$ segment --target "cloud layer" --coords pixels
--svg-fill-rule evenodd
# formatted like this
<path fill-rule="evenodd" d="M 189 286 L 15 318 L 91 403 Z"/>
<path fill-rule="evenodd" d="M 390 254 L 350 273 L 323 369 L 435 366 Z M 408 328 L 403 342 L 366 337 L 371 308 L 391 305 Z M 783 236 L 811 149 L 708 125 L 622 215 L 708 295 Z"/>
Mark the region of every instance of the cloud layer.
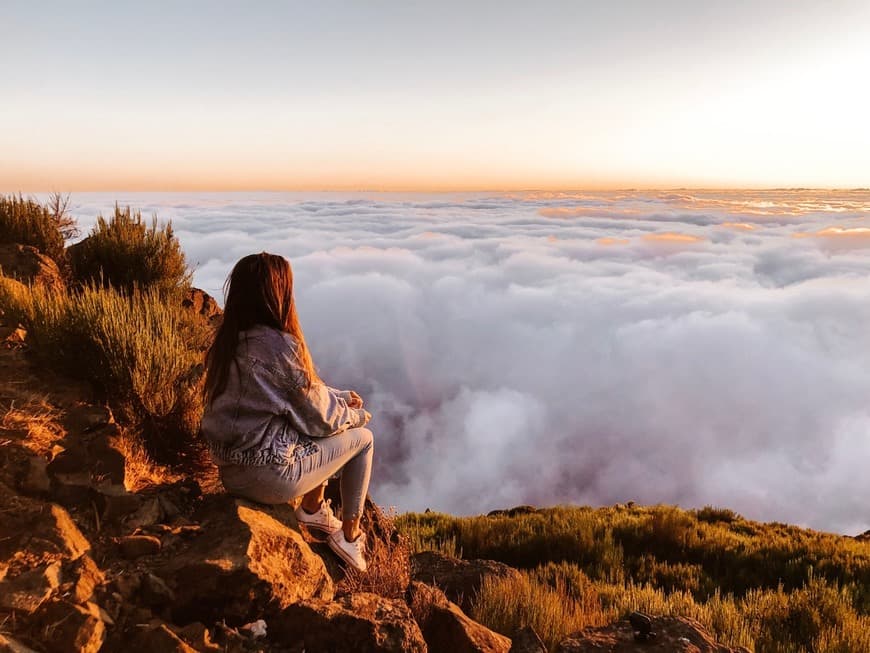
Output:
<path fill-rule="evenodd" d="M 171 220 L 191 262 L 196 265 L 195 283 L 217 296 L 234 261 L 248 253 L 266 250 L 286 255 L 294 265 L 302 323 L 322 375 L 330 384 L 359 390 L 375 416 L 376 466 L 372 492 L 381 503 L 407 510 L 431 509 L 466 514 L 519 504 L 642 502 L 729 506 L 752 518 L 793 522 L 848 533 L 870 528 L 870 473 L 870 279 L 870 192 L 771 191 L 739 193 L 581 193 L 428 195 L 360 194 L 77 195 L 75 212 L 85 227 L 119 200 Z"/>

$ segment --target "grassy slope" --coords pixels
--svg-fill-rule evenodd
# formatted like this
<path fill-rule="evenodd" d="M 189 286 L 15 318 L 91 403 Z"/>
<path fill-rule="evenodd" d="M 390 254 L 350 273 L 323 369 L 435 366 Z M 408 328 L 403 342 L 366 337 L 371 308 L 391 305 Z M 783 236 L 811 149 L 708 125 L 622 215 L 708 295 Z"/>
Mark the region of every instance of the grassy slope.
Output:
<path fill-rule="evenodd" d="M 525 570 L 524 582 L 485 583 L 474 609 L 475 616 L 504 633 L 528 621 L 547 633 L 551 644 L 572 630 L 605 622 L 634 609 L 691 616 L 705 623 L 725 642 L 765 652 L 796 651 L 870 651 L 870 542 L 775 523 L 765 524 L 746 520 L 723 508 L 686 511 L 667 506 L 590 508 L 561 506 L 512 517 L 454 517 L 437 513 L 402 515 L 398 524 L 416 550 L 433 549 L 465 557 L 495 559 Z"/>

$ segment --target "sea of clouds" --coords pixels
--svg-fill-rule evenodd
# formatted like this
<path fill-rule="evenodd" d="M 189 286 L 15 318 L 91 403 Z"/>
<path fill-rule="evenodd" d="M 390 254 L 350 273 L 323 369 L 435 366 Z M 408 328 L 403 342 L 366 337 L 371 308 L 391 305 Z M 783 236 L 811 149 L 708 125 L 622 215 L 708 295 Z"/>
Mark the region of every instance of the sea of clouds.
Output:
<path fill-rule="evenodd" d="M 85 233 L 98 213 L 108 214 L 116 200 L 171 221 L 195 271 L 194 283 L 218 297 L 231 265 L 243 255 L 264 250 L 285 255 L 293 263 L 301 322 L 323 378 L 331 385 L 359 390 L 372 413 L 377 449 L 372 493 L 379 502 L 403 510 L 431 509 L 468 515 L 518 504 L 637 502 L 728 506 L 751 518 L 791 522 L 847 533 L 870 529 L 870 192 L 765 191 L 713 193 L 671 191 L 610 193 L 489 193 L 440 195 L 301 193 L 193 194 L 78 194 L 71 199 Z"/>

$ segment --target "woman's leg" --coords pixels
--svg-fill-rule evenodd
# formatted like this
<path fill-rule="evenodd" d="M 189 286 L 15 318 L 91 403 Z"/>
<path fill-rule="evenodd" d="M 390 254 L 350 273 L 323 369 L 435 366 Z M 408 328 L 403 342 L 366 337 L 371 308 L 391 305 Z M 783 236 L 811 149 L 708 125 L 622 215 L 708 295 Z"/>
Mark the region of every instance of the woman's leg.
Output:
<path fill-rule="evenodd" d="M 363 428 L 349 430 L 333 437 L 313 439 L 315 446 L 311 453 L 288 465 L 249 466 L 229 465 L 221 467 L 221 480 L 229 493 L 265 504 L 281 504 L 300 496 L 317 495 L 318 501 L 314 508 L 319 507 L 320 494 L 326 481 L 340 470 L 350 464 L 351 475 L 357 479 L 353 484 L 342 480 L 343 504 L 351 510 L 351 504 L 345 503 L 345 499 L 355 502 L 354 514 L 361 513 L 370 475 L 372 443 L 373 437 L 370 430 Z M 351 464 L 358 456 L 360 460 Z"/>
<path fill-rule="evenodd" d="M 320 507 L 324 499 L 326 481 L 310 491 L 303 495 L 302 502 L 301 501 L 302 508 L 311 514 L 315 513 Z"/>
<path fill-rule="evenodd" d="M 299 488 L 303 494 L 321 493 L 323 484 L 329 477 L 342 470 L 341 483 L 343 531 L 348 542 L 355 539 L 359 533 L 359 525 L 370 480 L 373 450 L 373 436 L 371 430 L 364 428 L 354 428 L 335 436 L 316 440 L 318 450 L 302 459 L 287 470 L 297 473 L 291 475 L 299 477 Z M 308 508 L 317 508 L 310 504 Z"/>

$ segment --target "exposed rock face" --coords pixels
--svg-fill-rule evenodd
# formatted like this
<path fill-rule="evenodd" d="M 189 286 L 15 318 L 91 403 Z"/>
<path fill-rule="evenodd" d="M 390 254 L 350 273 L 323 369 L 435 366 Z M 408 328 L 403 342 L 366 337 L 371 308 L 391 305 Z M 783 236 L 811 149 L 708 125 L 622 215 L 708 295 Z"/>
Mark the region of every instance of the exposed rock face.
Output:
<path fill-rule="evenodd" d="M 650 651 L 689 653 L 749 653 L 743 647 L 731 648 L 717 643 L 701 624 L 694 620 L 681 617 L 666 617 L 652 617 L 652 629 L 657 637 L 647 641 L 635 641 L 632 627 L 628 621 L 622 621 L 603 627 L 588 628 L 568 638 L 559 644 L 556 653 L 642 653 Z"/>
<path fill-rule="evenodd" d="M 0 244 L 0 271 L 5 276 L 13 278 L 29 285 L 40 285 L 52 291 L 62 290 L 64 286 L 63 278 L 57 265 L 52 259 L 39 252 L 35 247 L 16 244 Z"/>
<path fill-rule="evenodd" d="M 269 636 L 277 641 L 294 642 L 303 642 L 306 653 L 332 653 L 338 651 L 354 651 L 358 653 L 424 653 L 428 650 L 423 636 L 407 605 L 403 601 L 388 599 L 369 593 L 346 595 L 335 602 L 317 600 L 301 601 L 290 606 L 276 619 L 269 621 Z"/>
<path fill-rule="evenodd" d="M 332 599 L 333 586 L 322 560 L 313 553 L 300 534 L 247 502 L 222 495 L 208 509 L 208 519 L 202 523 L 202 532 L 191 547 L 171 560 L 159 573 L 174 591 L 172 610 L 173 620 L 180 625 L 196 621 L 208 623 L 223 619 L 231 625 L 238 625 L 279 611 L 296 601 L 312 598 Z"/>
<path fill-rule="evenodd" d="M 201 289 L 195 288 L 190 288 L 182 301 L 182 305 L 187 308 L 203 317 L 206 321 L 213 323 L 221 317 L 223 312 L 213 297 Z"/>
<path fill-rule="evenodd" d="M 419 625 L 430 651 L 448 651 L 452 653 L 505 653 L 511 649 L 511 640 L 489 629 L 466 616 L 456 604 L 449 601 L 440 589 L 415 581 L 410 584 L 408 591 L 408 603 L 416 620 Z"/>
<path fill-rule="evenodd" d="M 411 576 L 413 580 L 436 586 L 442 590 L 449 600 L 459 604 L 465 610 L 470 609 L 470 604 L 479 589 L 484 578 L 488 576 L 508 577 L 520 575 L 518 571 L 502 563 L 489 560 L 462 560 L 431 551 L 414 554 L 411 559 Z"/>

